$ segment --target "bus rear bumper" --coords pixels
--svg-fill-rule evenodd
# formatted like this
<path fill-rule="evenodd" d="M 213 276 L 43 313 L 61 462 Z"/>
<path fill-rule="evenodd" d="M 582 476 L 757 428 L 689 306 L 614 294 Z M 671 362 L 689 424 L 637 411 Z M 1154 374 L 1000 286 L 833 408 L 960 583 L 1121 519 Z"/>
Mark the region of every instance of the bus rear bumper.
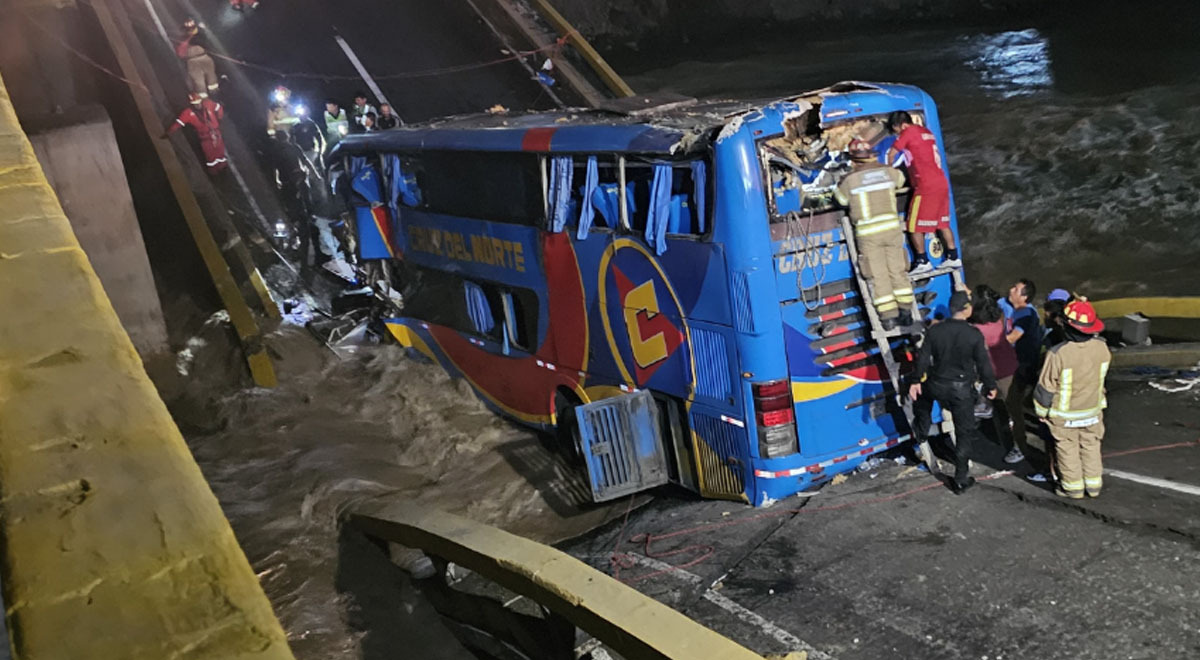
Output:
<path fill-rule="evenodd" d="M 753 461 L 754 489 L 750 501 L 756 506 L 769 506 L 775 502 L 827 481 L 837 474 L 852 471 L 871 455 L 894 447 L 908 440 L 911 436 L 907 435 L 881 439 L 860 449 L 816 457 L 799 454 L 787 458 Z"/>

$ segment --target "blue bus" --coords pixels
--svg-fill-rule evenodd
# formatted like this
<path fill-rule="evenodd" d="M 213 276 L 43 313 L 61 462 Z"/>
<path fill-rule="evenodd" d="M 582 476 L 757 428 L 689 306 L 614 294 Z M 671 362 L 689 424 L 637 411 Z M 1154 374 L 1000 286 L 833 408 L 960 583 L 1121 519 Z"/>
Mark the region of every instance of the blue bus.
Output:
<path fill-rule="evenodd" d="M 904 109 L 941 139 L 936 105 L 925 91 L 906 85 L 849 82 L 771 102 L 684 102 L 658 107 L 459 117 L 343 139 L 330 159 L 354 209 L 359 256 L 389 265 L 403 288 L 403 304 L 385 322 L 396 339 L 466 381 L 493 411 L 555 434 L 581 459 L 597 502 L 673 481 L 707 496 L 765 505 L 853 469 L 867 457 L 905 441 L 909 432 L 868 324 L 832 190 L 849 167 L 845 149 L 854 137 L 869 140 L 883 159 L 894 138 L 883 128 L 887 114 Z M 923 317 L 952 292 L 951 277 L 933 277 L 916 283 Z M 932 236 L 926 250 L 936 265 L 943 251 Z M 891 347 L 900 358 L 910 349 L 900 337 Z"/>

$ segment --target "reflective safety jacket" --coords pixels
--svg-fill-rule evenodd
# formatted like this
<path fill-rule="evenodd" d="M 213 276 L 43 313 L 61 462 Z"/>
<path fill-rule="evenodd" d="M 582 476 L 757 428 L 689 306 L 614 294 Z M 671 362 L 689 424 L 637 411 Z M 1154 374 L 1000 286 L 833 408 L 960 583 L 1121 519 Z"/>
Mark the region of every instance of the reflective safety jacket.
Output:
<path fill-rule="evenodd" d="M 349 122 L 345 110 L 339 107 L 337 116 L 333 115 L 326 110 L 323 115 L 326 129 L 326 137 L 328 144 L 332 145 L 337 143 L 341 138 L 349 132 Z"/>
<path fill-rule="evenodd" d="M 277 130 L 288 132 L 300 121 L 300 118 L 295 116 L 287 106 L 282 105 L 278 105 L 269 109 L 267 117 L 267 132 L 268 136 L 274 136 Z"/>
<path fill-rule="evenodd" d="M 903 173 L 880 163 L 872 163 L 864 166 L 856 165 L 854 170 L 844 177 L 834 192 L 838 202 L 849 207 L 849 214 L 857 236 L 865 236 L 900 229 L 896 200 L 896 190 L 904 181 Z"/>
<path fill-rule="evenodd" d="M 1087 341 L 1079 342 L 1067 341 L 1052 348 L 1048 353 L 1034 395 L 1035 409 L 1038 416 L 1049 420 L 1053 424 L 1069 427 L 1086 427 L 1100 422 L 1106 403 L 1104 383 L 1112 355 L 1103 339 L 1095 338 Z"/>

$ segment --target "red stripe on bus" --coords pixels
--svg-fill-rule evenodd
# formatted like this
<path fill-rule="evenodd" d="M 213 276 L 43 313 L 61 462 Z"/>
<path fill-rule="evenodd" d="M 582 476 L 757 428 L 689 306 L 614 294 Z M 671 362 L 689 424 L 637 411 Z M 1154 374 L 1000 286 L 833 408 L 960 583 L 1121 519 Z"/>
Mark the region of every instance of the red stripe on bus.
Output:
<path fill-rule="evenodd" d="M 821 349 L 821 354 L 829 354 L 844 349 L 853 347 L 858 343 L 854 338 L 846 341 L 834 344 Z"/>
<path fill-rule="evenodd" d="M 861 352 L 850 355 L 830 361 L 830 366 L 840 366 L 859 360 L 868 355 L 868 352 Z"/>
<path fill-rule="evenodd" d="M 521 147 L 523 151 L 549 151 L 552 137 L 558 128 L 554 127 L 540 127 L 538 128 L 532 128 L 526 131 L 522 139 L 522 143 Z"/>

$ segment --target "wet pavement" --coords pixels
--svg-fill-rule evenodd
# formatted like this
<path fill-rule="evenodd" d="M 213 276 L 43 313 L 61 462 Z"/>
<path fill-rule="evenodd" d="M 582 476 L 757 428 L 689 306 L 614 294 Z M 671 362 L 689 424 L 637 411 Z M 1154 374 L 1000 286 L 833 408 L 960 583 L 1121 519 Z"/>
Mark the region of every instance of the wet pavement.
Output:
<path fill-rule="evenodd" d="M 792 497 L 766 509 L 750 509 L 738 504 L 663 498 L 631 515 L 627 526 L 617 523 L 565 545 L 564 549 L 759 652 L 810 649 L 810 656 L 846 659 L 907 658 L 1051 658 L 1197 658 L 1200 646 L 1200 512 L 1200 497 L 1107 475 L 1101 499 L 1065 501 L 1045 487 L 1006 473 L 999 444 L 990 444 L 978 473 L 992 475 L 962 496 L 955 496 L 921 469 L 888 461 L 808 497 Z M 1200 391 L 1166 394 L 1141 381 L 1120 381 L 1110 382 L 1105 468 L 1200 486 Z M 1031 472 L 1023 463 L 1016 472 Z"/>

